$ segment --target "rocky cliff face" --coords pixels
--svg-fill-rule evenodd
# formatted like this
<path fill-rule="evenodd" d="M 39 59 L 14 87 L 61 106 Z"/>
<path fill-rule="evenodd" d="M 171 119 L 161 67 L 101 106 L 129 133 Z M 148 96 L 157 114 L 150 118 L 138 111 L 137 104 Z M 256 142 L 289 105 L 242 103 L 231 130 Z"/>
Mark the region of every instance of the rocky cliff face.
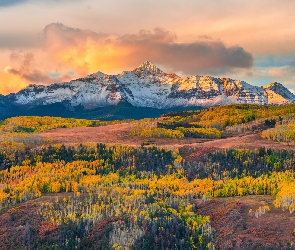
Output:
<path fill-rule="evenodd" d="M 273 83 L 264 87 L 253 86 L 245 82 L 228 78 L 217 78 L 209 76 L 198 76 L 198 75 L 182 78 L 172 73 L 165 73 L 148 60 L 133 71 L 125 71 L 117 75 L 109 75 L 99 72 L 90 75 L 79 79 L 64 83 L 57 83 L 49 86 L 35 85 L 31 85 L 17 93 L 6 96 L 0 96 L 0 112 L 3 112 L 5 103 L 26 109 L 42 105 L 48 105 L 56 103 L 64 103 L 69 109 L 73 109 L 78 106 L 82 106 L 86 109 L 116 105 L 121 101 L 126 101 L 136 107 L 148 107 L 161 109 L 166 108 L 178 107 L 224 105 L 233 103 L 262 104 L 280 104 L 293 103 L 295 100 L 295 95 L 282 85 L 278 83 Z"/>
<path fill-rule="evenodd" d="M 270 84 L 263 87 L 265 90 L 267 94 L 268 102 L 268 104 L 273 105 L 279 105 L 293 103 L 295 102 L 294 95 L 293 93 L 292 93 L 285 87 L 281 84 L 276 82 L 274 82 Z"/>

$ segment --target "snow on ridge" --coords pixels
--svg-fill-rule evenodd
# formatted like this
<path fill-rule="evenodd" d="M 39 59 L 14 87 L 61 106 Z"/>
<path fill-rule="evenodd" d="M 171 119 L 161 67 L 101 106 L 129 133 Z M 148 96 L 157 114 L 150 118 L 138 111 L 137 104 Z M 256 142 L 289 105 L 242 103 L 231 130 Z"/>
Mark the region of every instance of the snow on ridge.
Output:
<path fill-rule="evenodd" d="M 201 76 L 197 75 L 182 78 L 173 73 L 165 73 L 150 61 L 146 61 L 134 70 L 130 71 L 124 71 L 120 74 L 116 75 L 108 75 L 98 71 L 83 78 L 64 83 L 58 83 L 47 86 L 39 85 L 31 85 L 17 93 L 13 94 L 15 98 L 15 103 L 19 105 L 45 105 L 57 102 L 68 101 L 72 107 L 83 105 L 85 109 L 90 109 L 112 105 L 117 105 L 122 99 L 135 106 L 141 107 L 168 108 L 180 106 L 203 106 L 222 105 L 234 103 L 265 104 L 273 104 L 277 105 L 295 102 L 295 95 L 282 85 L 278 83 L 272 83 L 263 87 L 253 86 L 243 81 L 226 78 L 217 78 L 210 76 Z"/>

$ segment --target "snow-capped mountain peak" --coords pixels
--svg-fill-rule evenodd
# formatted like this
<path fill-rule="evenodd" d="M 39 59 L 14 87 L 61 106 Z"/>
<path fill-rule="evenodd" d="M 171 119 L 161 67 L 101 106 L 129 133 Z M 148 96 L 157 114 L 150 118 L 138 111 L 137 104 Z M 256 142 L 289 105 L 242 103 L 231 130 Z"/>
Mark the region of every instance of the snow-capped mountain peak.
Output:
<path fill-rule="evenodd" d="M 159 69 L 156 65 L 149 61 L 145 61 L 145 62 L 135 69 L 135 71 L 143 71 L 144 73 L 153 74 L 162 74 L 163 72 L 163 71 Z"/>
<path fill-rule="evenodd" d="M 290 90 L 285 87 L 280 83 L 276 82 L 273 82 L 263 87 L 267 93 L 268 99 L 268 103 L 271 104 L 281 104 L 294 103 L 295 101 L 295 96 Z"/>
<path fill-rule="evenodd" d="M 134 70 L 130 71 L 124 71 L 120 74 L 116 75 L 108 75 L 101 72 L 94 73 L 79 79 L 64 83 L 56 83 L 48 86 L 38 85 L 31 85 L 15 94 L 11 94 L 6 97 L 1 97 L 1 101 L 27 109 L 34 107 L 48 105 L 55 103 L 65 103 L 67 108 L 74 109 L 79 106 L 83 106 L 86 109 L 116 105 L 122 101 L 125 101 L 136 107 L 167 108 L 193 106 L 204 106 L 221 105 L 235 103 L 264 104 L 275 104 L 277 105 L 295 102 L 295 95 L 281 84 L 275 82 L 263 87 L 253 86 L 243 81 L 226 78 L 217 78 L 210 76 L 202 76 L 196 75 L 182 78 L 173 73 L 165 73 L 150 61 L 146 61 Z"/>

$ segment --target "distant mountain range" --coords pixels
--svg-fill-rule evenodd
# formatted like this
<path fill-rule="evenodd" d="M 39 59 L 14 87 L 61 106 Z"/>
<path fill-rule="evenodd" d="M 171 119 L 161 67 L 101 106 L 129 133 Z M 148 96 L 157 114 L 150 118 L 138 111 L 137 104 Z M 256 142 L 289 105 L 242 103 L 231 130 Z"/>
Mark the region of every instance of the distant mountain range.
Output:
<path fill-rule="evenodd" d="M 206 107 L 216 105 L 223 105 L 236 103 L 255 104 L 278 105 L 293 103 L 295 102 L 295 95 L 281 84 L 276 82 L 270 84 L 263 87 L 253 86 L 243 81 L 226 78 L 217 78 L 209 76 L 200 76 L 198 75 L 182 78 L 173 73 L 165 73 L 148 60 L 133 71 L 125 71 L 117 75 L 109 75 L 99 72 L 87 76 L 82 78 L 63 83 L 56 83 L 48 86 L 38 85 L 31 85 L 15 94 L 10 94 L 6 96 L 0 95 L 0 119 L 17 115 L 53 115 L 69 117 L 81 117 L 103 119 L 138 118 L 156 116 L 168 111 L 190 108 Z"/>

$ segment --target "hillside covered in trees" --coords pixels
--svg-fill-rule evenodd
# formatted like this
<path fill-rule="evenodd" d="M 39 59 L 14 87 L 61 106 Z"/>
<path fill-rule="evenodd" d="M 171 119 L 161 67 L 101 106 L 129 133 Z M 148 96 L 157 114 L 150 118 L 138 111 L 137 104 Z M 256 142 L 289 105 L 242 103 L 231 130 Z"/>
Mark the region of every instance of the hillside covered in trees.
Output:
<path fill-rule="evenodd" d="M 194 111 L 181 111 L 168 113 L 150 123 L 146 122 L 145 125 L 135 129 L 131 133 L 131 135 L 147 138 L 195 138 L 218 139 L 230 136 L 233 134 L 266 130 L 262 133 L 262 137 L 272 140 L 289 142 L 293 142 L 295 138 L 293 134 L 294 130 L 295 108 L 294 104 L 283 106 L 272 106 L 250 105 L 236 104 L 233 105 L 213 107 L 206 109 Z"/>
<path fill-rule="evenodd" d="M 287 142 L 292 145 L 293 122 L 295 111 L 295 105 L 278 106 L 238 105 L 231 105 L 203 110 L 171 113 L 156 119 L 146 119 L 135 121 L 120 121 L 106 122 L 102 121 L 51 117 L 20 117 L 10 118 L 0 123 L 0 249 L 173 249 L 226 249 L 224 245 L 233 246 L 229 249 L 290 249 L 295 239 L 294 227 L 280 238 L 272 239 L 272 233 L 268 233 L 268 227 L 259 227 L 264 233 L 251 225 L 262 218 L 268 218 L 268 212 L 272 217 L 278 213 L 290 221 L 294 218 L 295 204 L 295 150 L 266 148 L 262 147 L 244 148 L 219 148 L 193 147 L 188 144 L 175 147 L 156 146 L 153 142 L 130 145 L 98 143 L 84 143 L 54 144 L 51 140 L 40 136 L 42 132 L 58 128 L 63 129 L 106 127 L 123 123 L 130 129 L 124 133 L 123 141 L 126 137 L 150 138 L 154 140 L 165 138 L 178 143 L 188 138 L 192 141 L 201 139 L 220 141 L 224 138 L 250 132 L 271 140 Z M 248 199 L 248 197 L 266 197 L 267 203 L 251 202 L 246 206 L 238 202 Z M 221 218 L 232 219 L 227 223 L 235 225 L 235 230 L 225 229 L 215 222 Z M 224 203 L 228 198 L 238 199 L 236 203 Z M 242 233 L 251 235 L 247 239 L 239 240 Z M 244 218 L 237 219 L 237 211 L 244 214 Z M 250 238 L 258 235 L 264 241 Z"/>
<path fill-rule="evenodd" d="M 214 249 L 214 235 L 209 217 L 199 215 L 197 208 L 192 201 L 199 198 L 204 202 L 213 197 L 224 197 L 254 195 L 271 195 L 276 197 L 274 205 L 292 213 L 295 209 L 294 199 L 295 194 L 292 188 L 295 184 L 294 166 L 295 156 L 293 152 L 260 149 L 256 150 L 238 150 L 212 151 L 193 161 L 186 161 L 178 152 L 152 147 L 108 146 L 103 144 L 69 146 L 57 145 L 35 149 L 28 149 L 11 152 L 1 151 L 0 156 L 0 202 L 2 212 L 24 202 L 49 194 L 67 193 L 74 194 L 51 202 L 42 203 L 38 209 L 41 227 L 36 228 L 28 222 L 24 230 L 26 239 L 14 242 L 14 249 L 96 249 L 94 244 L 101 244 L 101 249 L 150 249 L 150 245 L 155 249 Z M 107 220 L 109 225 L 101 232 L 96 234 L 95 229 L 98 224 Z M 1 246 L 8 248 L 8 241 Z"/>

